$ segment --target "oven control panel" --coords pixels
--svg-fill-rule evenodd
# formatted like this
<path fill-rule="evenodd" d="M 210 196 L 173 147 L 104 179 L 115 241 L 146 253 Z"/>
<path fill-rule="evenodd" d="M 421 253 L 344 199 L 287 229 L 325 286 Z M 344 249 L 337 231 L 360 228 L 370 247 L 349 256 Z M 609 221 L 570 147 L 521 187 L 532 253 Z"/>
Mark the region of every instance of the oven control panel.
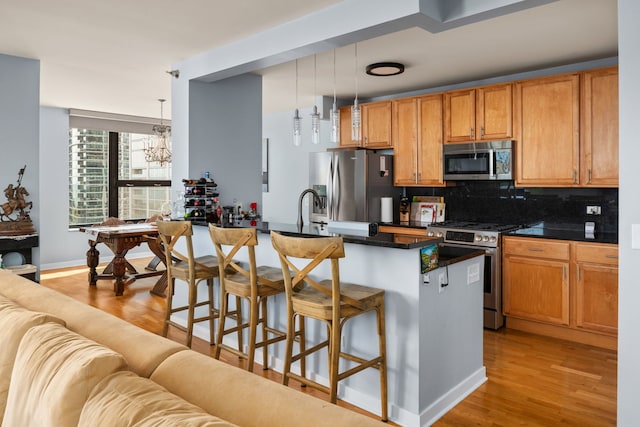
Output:
<path fill-rule="evenodd" d="M 466 244 L 471 246 L 492 247 L 498 247 L 498 232 L 484 231 L 457 230 L 435 227 L 428 227 L 427 232 L 427 236 L 432 237 L 440 237 L 444 239 L 444 242 Z"/>

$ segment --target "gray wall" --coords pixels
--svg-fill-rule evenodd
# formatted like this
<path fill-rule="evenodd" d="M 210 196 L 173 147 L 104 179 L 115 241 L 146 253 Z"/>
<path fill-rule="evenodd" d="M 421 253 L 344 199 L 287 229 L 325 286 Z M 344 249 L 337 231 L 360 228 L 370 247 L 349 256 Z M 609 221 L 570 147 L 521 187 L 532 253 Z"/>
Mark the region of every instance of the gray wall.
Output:
<path fill-rule="evenodd" d="M 619 288 L 618 419 L 618 426 L 628 426 L 637 425 L 640 418 L 640 405 L 638 405 L 638 394 L 640 387 L 640 333 L 640 312 L 637 307 L 640 300 L 640 271 L 637 267 L 640 263 L 640 249 L 631 247 L 631 224 L 640 224 L 640 201 L 638 194 L 640 147 L 638 135 L 638 119 L 640 115 L 638 100 L 640 96 L 640 52 L 638 42 L 640 38 L 640 28 L 636 20 L 640 14 L 640 3 L 636 0 L 618 0 L 618 12 L 620 75 L 619 99 L 620 123 L 620 179 L 619 202 L 620 207 L 619 228 L 619 245 L 620 263 Z"/>
<path fill-rule="evenodd" d="M 230 206 L 235 198 L 243 204 L 243 208 L 247 210 L 249 202 L 254 201 L 260 203 L 262 194 L 261 185 L 262 92 L 262 81 L 260 76 L 248 74 L 213 83 L 207 83 L 192 81 L 189 86 L 189 176 L 173 176 L 173 182 L 185 178 L 200 178 L 207 170 L 219 186 L 221 204 Z"/>
<path fill-rule="evenodd" d="M 0 186 L 2 191 L 10 182 L 15 185 L 19 171 L 23 166 L 27 166 L 23 179 L 22 184 L 30 193 L 26 200 L 33 202 L 33 207 L 30 214 L 36 230 L 40 230 L 39 219 L 41 208 L 39 204 L 39 176 L 40 172 L 38 151 L 39 123 L 39 95 L 40 61 L 0 54 L 0 149 L 2 153 L 0 157 Z M 38 265 L 39 251 L 35 249 L 33 263 Z M 3 195 L 1 203 L 7 202 Z"/>

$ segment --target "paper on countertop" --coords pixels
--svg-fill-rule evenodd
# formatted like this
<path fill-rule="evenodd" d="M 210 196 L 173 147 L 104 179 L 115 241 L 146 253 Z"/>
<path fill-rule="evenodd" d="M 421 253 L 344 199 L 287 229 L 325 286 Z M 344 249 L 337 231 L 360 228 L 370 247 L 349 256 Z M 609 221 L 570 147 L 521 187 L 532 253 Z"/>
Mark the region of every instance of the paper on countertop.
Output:
<path fill-rule="evenodd" d="M 94 226 L 85 228 L 85 234 L 87 234 L 89 239 L 93 241 L 97 239 L 99 233 L 103 231 L 156 231 L 156 224 L 152 223 L 138 223 L 136 224 L 125 224 L 113 226 Z"/>

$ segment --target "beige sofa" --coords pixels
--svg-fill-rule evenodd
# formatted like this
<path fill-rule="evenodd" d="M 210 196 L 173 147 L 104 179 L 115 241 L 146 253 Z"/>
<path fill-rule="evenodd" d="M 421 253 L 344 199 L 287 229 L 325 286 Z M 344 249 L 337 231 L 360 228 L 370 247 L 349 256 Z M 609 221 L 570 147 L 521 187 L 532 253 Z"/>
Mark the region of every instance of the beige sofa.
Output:
<path fill-rule="evenodd" d="M 141 329 L 122 320 L 5 270 L 0 270 L 0 418 L 3 427 L 35 425 L 42 426 L 180 426 L 312 426 L 379 426 L 383 423 L 272 382 L 193 351 L 184 346 Z"/>

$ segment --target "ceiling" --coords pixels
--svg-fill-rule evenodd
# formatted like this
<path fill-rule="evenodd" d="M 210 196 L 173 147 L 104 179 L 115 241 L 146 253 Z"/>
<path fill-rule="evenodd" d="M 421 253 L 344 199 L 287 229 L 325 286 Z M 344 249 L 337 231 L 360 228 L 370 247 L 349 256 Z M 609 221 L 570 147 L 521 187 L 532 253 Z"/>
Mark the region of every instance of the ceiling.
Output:
<path fill-rule="evenodd" d="M 152 117 L 159 117 L 159 98 L 171 99 L 171 76 L 167 73 L 173 64 L 340 2 L 336 0 L 317 0 L 310 2 L 287 0 L 242 0 L 231 2 L 204 0 L 173 1 L 169 0 L 113 0 L 106 2 L 79 0 L 19 0 L 0 4 L 0 53 L 38 59 L 41 64 L 41 105 Z M 335 84 L 334 82 L 334 50 L 299 59 L 296 97 L 296 66 L 294 61 L 255 71 L 263 76 L 263 110 L 267 112 L 282 111 L 312 104 L 314 95 L 333 95 L 334 86 L 339 98 L 353 98 L 357 86 L 360 99 L 424 89 L 560 65 L 617 56 L 617 0 L 559 0 L 550 3 L 435 33 L 418 28 L 412 28 L 357 43 L 357 57 L 354 44 L 335 49 Z M 391 77 L 372 77 L 363 73 L 367 63 L 398 60 L 407 66 L 404 74 Z M 170 116 L 170 103 L 166 103 L 165 116 Z"/>

